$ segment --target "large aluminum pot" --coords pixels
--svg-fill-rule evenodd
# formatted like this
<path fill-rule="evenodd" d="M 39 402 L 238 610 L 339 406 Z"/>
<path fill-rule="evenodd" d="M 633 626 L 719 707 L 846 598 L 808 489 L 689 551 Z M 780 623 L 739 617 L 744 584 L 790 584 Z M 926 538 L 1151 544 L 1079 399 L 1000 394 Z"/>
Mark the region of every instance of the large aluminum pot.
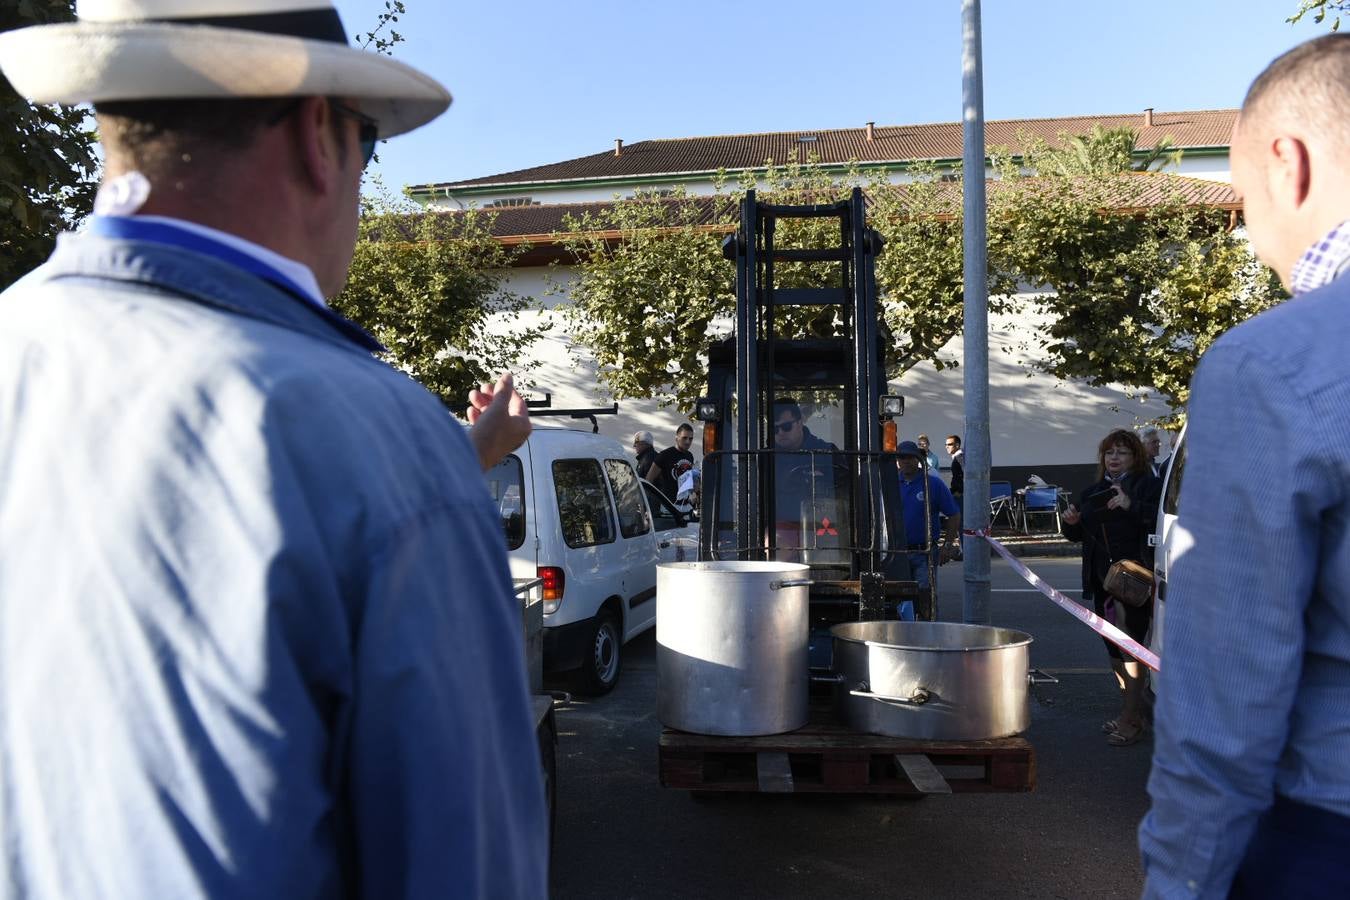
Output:
<path fill-rule="evenodd" d="M 831 629 L 834 670 L 840 679 L 836 689 L 836 708 L 843 722 L 855 730 L 897 737 L 925 740 L 976 740 L 1006 737 L 1027 729 L 1030 715 L 1028 700 L 1030 634 L 1009 629 L 956 623 L 887 621 L 838 624 Z"/>
<path fill-rule="evenodd" d="M 658 718 L 667 727 L 702 734 L 740 736 L 775 734 L 800 728 L 808 719 L 808 566 L 796 563 L 721 561 L 660 564 L 657 573 L 657 616 Z"/>

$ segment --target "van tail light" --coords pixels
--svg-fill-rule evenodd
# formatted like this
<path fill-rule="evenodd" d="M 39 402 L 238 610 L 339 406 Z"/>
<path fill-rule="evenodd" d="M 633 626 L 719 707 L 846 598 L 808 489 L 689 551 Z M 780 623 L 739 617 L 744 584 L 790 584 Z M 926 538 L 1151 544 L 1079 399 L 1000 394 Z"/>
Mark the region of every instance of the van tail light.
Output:
<path fill-rule="evenodd" d="M 898 430 L 897 423 L 893 420 L 886 420 L 882 426 L 882 448 L 884 452 L 896 453 L 898 446 Z"/>
<path fill-rule="evenodd" d="M 703 439 L 702 443 L 704 456 L 716 452 L 718 422 L 704 422 L 703 431 Z"/>
<path fill-rule="evenodd" d="M 543 614 L 551 614 L 557 610 L 563 598 L 565 583 L 565 572 L 561 567 L 537 567 L 537 576 L 543 580 L 542 591 L 542 598 L 544 602 Z"/>

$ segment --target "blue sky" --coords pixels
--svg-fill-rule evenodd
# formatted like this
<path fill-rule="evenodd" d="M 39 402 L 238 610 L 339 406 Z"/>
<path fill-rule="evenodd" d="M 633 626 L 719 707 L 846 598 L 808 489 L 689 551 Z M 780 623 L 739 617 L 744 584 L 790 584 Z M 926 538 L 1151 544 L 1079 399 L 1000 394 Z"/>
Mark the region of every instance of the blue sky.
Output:
<path fill-rule="evenodd" d="M 960 118 L 960 0 L 854 0 L 844 3 L 686 0 L 670 4 L 607 0 L 476 2 L 405 0 L 408 10 L 396 28 L 405 36 L 394 55 L 440 79 L 456 98 L 448 113 L 426 127 L 382 145 L 376 172 L 390 188 L 488 175 L 613 149 L 613 141 L 754 132 L 954 121 Z M 1080 0 L 984 0 L 983 5 L 985 109 L 989 120 L 1238 106 L 1250 81 L 1273 56 L 1327 29 L 1305 22 L 1293 27 L 1284 21 L 1298 6 L 1297 0 L 1173 0 L 1168 4 L 1104 3 Z M 349 34 L 370 29 L 384 0 L 337 0 Z"/>

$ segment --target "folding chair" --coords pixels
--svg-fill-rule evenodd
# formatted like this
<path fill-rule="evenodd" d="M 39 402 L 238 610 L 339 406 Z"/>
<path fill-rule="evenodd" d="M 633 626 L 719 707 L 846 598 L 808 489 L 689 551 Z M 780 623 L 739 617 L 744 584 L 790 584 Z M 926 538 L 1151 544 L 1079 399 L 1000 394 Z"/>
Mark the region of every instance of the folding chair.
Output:
<path fill-rule="evenodd" d="M 1022 507 L 1022 516 L 1023 532 L 1030 534 L 1028 523 L 1029 516 L 1038 514 L 1053 515 L 1057 532 L 1060 526 L 1059 491 L 1053 484 L 1035 487 L 1028 487 L 1024 493 Z"/>
<path fill-rule="evenodd" d="M 995 524 L 999 516 L 1006 513 L 1009 526 L 1013 527 L 1015 523 L 1013 509 L 1013 489 L 1010 481 L 990 481 L 990 525 Z"/>

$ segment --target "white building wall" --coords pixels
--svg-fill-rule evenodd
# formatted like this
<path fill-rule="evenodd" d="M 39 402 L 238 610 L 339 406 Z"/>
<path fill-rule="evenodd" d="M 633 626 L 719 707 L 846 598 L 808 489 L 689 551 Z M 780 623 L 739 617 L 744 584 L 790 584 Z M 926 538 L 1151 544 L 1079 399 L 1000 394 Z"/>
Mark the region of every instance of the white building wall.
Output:
<path fill-rule="evenodd" d="M 1035 371 L 1022 347 L 1036 348 L 1036 330 L 1046 322 L 1042 316 L 990 316 L 990 404 L 992 459 L 995 466 L 1040 466 L 1094 463 L 1097 443 L 1108 431 L 1118 427 L 1133 428 L 1168 411 L 1160 400 L 1131 400 L 1121 386 L 1095 388 L 1079 382 L 1063 382 Z M 541 308 L 528 314 L 530 322 L 553 321 L 554 333 L 534 347 L 533 362 L 517 374 L 532 398 L 551 391 L 554 408 L 600 407 L 614 402 L 598 379 L 594 360 L 570 342 L 557 307 L 566 301 L 566 285 L 576 278 L 570 269 L 527 268 L 506 273 L 511 290 L 539 299 Z M 892 391 L 906 396 L 906 413 L 899 425 L 903 439 L 926 432 L 940 455 L 943 435 L 963 432 L 963 369 L 959 366 L 939 370 L 925 362 L 892 383 Z M 600 433 L 617 438 L 627 447 L 635 430 L 652 430 L 659 448 L 670 445 L 676 425 L 687 420 L 688 411 L 659 406 L 654 400 L 620 400 L 618 416 L 599 416 Z M 943 349 L 942 358 L 962 359 L 962 342 L 959 336 Z M 570 423 L 563 419 L 562 423 L 589 428 L 589 423 Z"/>

